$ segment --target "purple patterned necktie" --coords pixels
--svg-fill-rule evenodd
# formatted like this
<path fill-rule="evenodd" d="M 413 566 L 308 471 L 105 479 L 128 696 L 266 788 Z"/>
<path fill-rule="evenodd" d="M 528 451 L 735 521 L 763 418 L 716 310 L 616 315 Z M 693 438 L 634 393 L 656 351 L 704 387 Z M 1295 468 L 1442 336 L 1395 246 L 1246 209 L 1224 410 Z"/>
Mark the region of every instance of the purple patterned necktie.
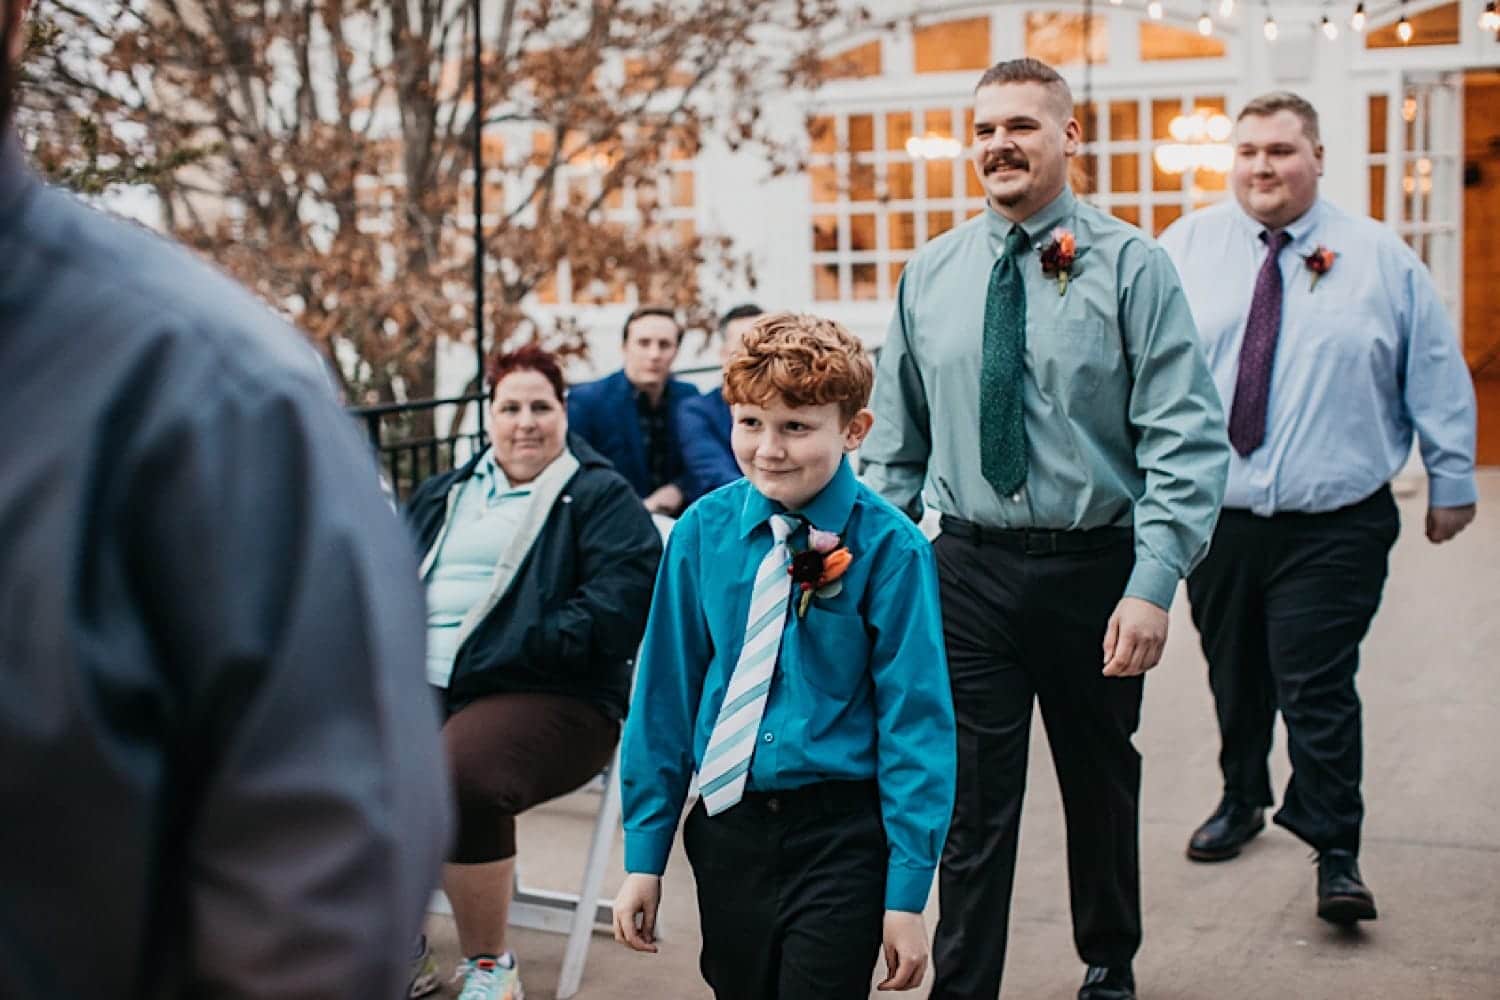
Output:
<path fill-rule="evenodd" d="M 1229 425 L 1229 440 L 1240 456 L 1248 456 L 1260 446 L 1265 437 L 1269 391 L 1275 353 L 1281 322 L 1283 288 L 1279 260 L 1280 253 L 1292 240 L 1292 235 L 1284 231 L 1273 234 L 1263 230 L 1259 237 L 1268 247 L 1256 281 L 1239 358 L 1238 370 Z"/>

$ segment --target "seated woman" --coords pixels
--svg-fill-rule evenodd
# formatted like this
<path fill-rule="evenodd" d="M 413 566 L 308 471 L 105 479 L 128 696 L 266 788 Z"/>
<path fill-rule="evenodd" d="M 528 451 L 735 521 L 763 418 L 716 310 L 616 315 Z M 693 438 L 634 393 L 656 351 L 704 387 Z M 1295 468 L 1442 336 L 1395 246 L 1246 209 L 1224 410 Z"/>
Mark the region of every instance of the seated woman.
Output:
<path fill-rule="evenodd" d="M 432 477 L 416 489 L 404 513 L 419 542 L 428 603 L 427 672 L 445 716 L 444 735 L 459 814 L 459 835 L 442 881 L 454 913 L 463 956 L 461 1000 L 519 1000 L 522 994 L 516 963 L 505 942 L 516 855 L 515 815 L 579 787 L 609 763 L 626 709 L 633 661 L 645 624 L 661 547 L 658 532 L 628 482 L 584 442 L 568 435 L 563 378 L 554 357 L 530 345 L 491 362 L 490 447 L 456 471 Z M 436 967 L 423 941 L 414 960 L 411 997 L 433 992 L 439 986 Z"/>

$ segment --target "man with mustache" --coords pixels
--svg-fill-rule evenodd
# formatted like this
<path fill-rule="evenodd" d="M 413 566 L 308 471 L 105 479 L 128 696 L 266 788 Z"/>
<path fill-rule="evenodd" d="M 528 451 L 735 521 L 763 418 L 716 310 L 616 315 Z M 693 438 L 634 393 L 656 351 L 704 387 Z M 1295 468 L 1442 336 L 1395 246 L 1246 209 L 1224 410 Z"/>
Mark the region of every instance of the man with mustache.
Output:
<path fill-rule="evenodd" d="M 1263 809 L 1273 804 L 1267 760 L 1277 711 L 1285 722 L 1293 772 L 1275 820 L 1318 851 L 1317 914 L 1338 925 L 1376 918 L 1376 905 L 1357 865 L 1363 809 L 1361 791 L 1361 708 L 1355 685 L 1359 648 L 1379 602 L 1399 521 L 1388 483 L 1407 461 L 1415 434 L 1429 476 L 1426 536 L 1434 544 L 1452 539 L 1475 517 L 1475 396 L 1451 321 L 1422 262 L 1394 231 L 1368 218 L 1351 216 L 1318 197 L 1323 155 L 1316 109 L 1296 95 L 1279 91 L 1249 101 L 1237 118 L 1230 180 L 1234 199 L 1182 218 L 1162 238 L 1181 273 L 1219 390 L 1230 405 L 1229 434 L 1233 449 L 1223 513 L 1209 555 L 1187 581 L 1193 616 L 1200 631 L 1221 734 L 1222 800 L 1188 842 L 1188 857 L 1206 862 L 1231 859 L 1264 827 Z"/>
<path fill-rule="evenodd" d="M 24 167 L 20 143 L 0 114 L 0 417 L 8 438 L 0 457 L 0 853 L 0 998 L 391 998 L 406 989 L 408 957 L 446 846 L 448 798 L 434 709 L 423 673 L 424 608 L 414 553 L 381 492 L 368 448 L 336 402 L 315 351 L 256 300 L 183 250 L 43 185 Z M 12 80 L 28 0 L 0 0 L 0 65 Z M 0 108 L 12 105 L 9 84 L 0 86 Z"/>
<path fill-rule="evenodd" d="M 1141 938 L 1138 868 L 1139 756 L 1131 741 L 1139 720 L 1143 675 L 1160 659 L 1176 584 L 1203 555 L 1218 510 L 1228 458 L 1222 413 L 1175 270 L 1163 252 L 1140 231 L 1074 198 L 1066 174 L 1082 139 L 1067 82 L 1043 63 L 1026 59 L 997 64 L 983 75 L 975 92 L 973 164 L 987 193 L 987 211 L 925 246 L 905 268 L 875 391 L 876 426 L 864 448 L 867 481 L 916 519 L 927 501 L 943 515 L 936 551 L 959 739 L 956 807 L 940 870 L 941 913 L 934 949 L 937 1000 L 995 998 L 1003 969 L 1033 702 L 1039 702 L 1056 766 L 1065 811 L 1075 944 L 1087 967 L 1080 1000 L 1123 1000 L 1134 996 L 1132 961 Z"/>

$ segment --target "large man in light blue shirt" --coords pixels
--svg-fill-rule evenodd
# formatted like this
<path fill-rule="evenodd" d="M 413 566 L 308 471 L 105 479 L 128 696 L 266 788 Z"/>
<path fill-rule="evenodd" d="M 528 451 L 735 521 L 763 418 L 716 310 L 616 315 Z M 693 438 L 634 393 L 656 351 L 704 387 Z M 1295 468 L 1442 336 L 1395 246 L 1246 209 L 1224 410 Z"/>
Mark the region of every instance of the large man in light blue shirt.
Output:
<path fill-rule="evenodd" d="M 1138 875 L 1139 756 L 1131 741 L 1139 720 L 1143 673 L 1159 661 L 1176 584 L 1203 555 L 1219 506 L 1228 458 L 1222 414 L 1172 263 L 1142 232 L 1073 198 L 1065 177 L 1082 138 L 1067 85 L 1055 71 L 1034 60 L 1015 60 L 987 70 L 975 92 L 974 166 L 987 192 L 988 210 L 924 247 L 905 269 L 875 391 L 876 425 L 863 451 L 866 481 L 913 517 L 921 516 L 923 496 L 941 512 L 943 532 L 935 544 L 959 739 L 957 800 L 940 873 L 941 915 L 936 935 L 934 999 L 995 997 L 1002 975 L 1033 703 L 1040 702 L 1065 807 L 1075 943 L 1088 967 L 1081 1000 L 1127 1000 L 1135 995 L 1131 964 L 1141 938 Z"/>
<path fill-rule="evenodd" d="M 1318 914 L 1338 924 L 1376 917 L 1374 899 L 1357 870 L 1362 808 L 1360 703 L 1354 685 L 1359 646 L 1379 603 L 1399 519 L 1387 484 L 1407 459 L 1415 432 L 1429 476 L 1428 539 L 1437 544 L 1455 536 L 1475 516 L 1475 399 L 1451 323 L 1422 262 L 1391 230 L 1317 199 L 1323 156 L 1315 109 L 1296 95 L 1275 92 L 1250 101 L 1238 116 L 1231 181 L 1235 200 L 1184 217 L 1162 237 L 1182 276 L 1220 393 L 1230 408 L 1229 434 L 1234 447 L 1224 509 L 1209 556 L 1187 582 L 1194 616 L 1202 637 L 1221 733 L 1222 802 L 1189 841 L 1188 856 L 1201 862 L 1231 859 L 1264 825 L 1262 810 L 1273 803 L 1267 765 L 1275 714 L 1284 716 L 1293 773 L 1275 820 L 1319 851 Z"/>

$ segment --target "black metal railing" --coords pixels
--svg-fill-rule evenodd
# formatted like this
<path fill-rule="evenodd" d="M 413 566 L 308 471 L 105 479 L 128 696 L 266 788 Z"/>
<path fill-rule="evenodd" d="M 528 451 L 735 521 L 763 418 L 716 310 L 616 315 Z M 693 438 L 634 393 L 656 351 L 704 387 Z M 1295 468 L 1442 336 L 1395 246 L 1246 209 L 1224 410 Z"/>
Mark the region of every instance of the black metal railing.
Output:
<path fill-rule="evenodd" d="M 482 416 L 477 429 L 452 433 L 441 433 L 438 425 L 457 426 L 465 408 L 473 404 L 482 407 L 487 397 L 479 393 L 463 396 L 356 407 L 349 408 L 349 413 L 363 424 L 384 476 L 399 502 L 404 502 L 416 485 L 432 475 L 447 471 L 487 444 Z M 673 376 L 688 379 L 704 389 L 720 368 L 715 363 L 677 369 Z M 441 411 L 446 407 L 457 407 L 457 413 Z"/>
<path fill-rule="evenodd" d="M 439 411 L 447 407 L 463 408 L 473 405 L 482 406 L 485 397 L 479 393 L 464 396 L 349 408 L 349 413 L 362 423 L 378 459 L 382 474 L 399 501 L 405 501 L 417 484 L 430 476 L 447 471 L 485 445 L 485 433 L 482 428 L 452 433 L 439 431 L 439 423 L 457 426 L 458 421 Z"/>

